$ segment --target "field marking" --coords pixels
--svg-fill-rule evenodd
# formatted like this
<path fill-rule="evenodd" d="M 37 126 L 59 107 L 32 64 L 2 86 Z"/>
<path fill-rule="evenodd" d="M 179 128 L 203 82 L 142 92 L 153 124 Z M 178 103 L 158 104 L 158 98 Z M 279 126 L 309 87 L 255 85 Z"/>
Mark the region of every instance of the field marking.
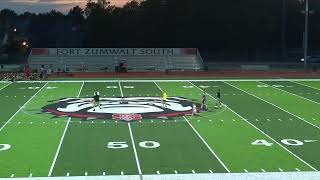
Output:
<path fill-rule="evenodd" d="M 131 140 L 133 147 L 135 157 L 136 163 L 138 170 L 139 176 L 140 174 L 140 179 L 142 179 L 142 173 L 139 160 L 137 153 L 137 152 L 134 139 L 133 136 L 133 135 L 130 122 L 126 123 L 128 124 L 129 132 L 131 139 Z M 119 85 L 119 89 L 121 93 L 121 97 L 124 97 L 123 91 L 122 90 L 120 81 L 118 81 Z M 121 173 L 123 173 L 122 170 Z"/>
<path fill-rule="evenodd" d="M 39 81 L 18 81 L 15 83 L 25 83 L 44 82 L 54 82 L 58 83 L 63 82 L 72 82 L 76 83 L 83 82 L 154 82 L 152 81 L 161 82 L 187 82 L 191 81 L 196 82 L 223 82 L 228 81 L 233 82 L 231 81 L 238 82 L 246 82 L 255 81 L 253 82 L 260 81 L 280 81 L 278 82 L 285 81 L 289 81 L 286 79 L 269 79 L 271 78 L 263 79 L 257 79 L 251 78 L 253 79 L 218 79 L 214 80 L 210 79 L 174 79 L 176 80 L 168 79 L 150 79 L 146 80 L 132 79 L 112 80 L 59 80 Z M 320 81 L 320 79 L 290 79 L 293 81 Z"/>
<path fill-rule="evenodd" d="M 272 88 L 278 90 L 279 90 L 288 94 L 298 97 L 311 102 L 318 104 L 320 104 L 320 102 L 317 102 L 315 101 L 304 97 L 296 94 L 294 93 L 292 93 L 283 89 L 277 87 L 271 86 L 267 84 L 260 81 L 259 82 L 266 85 L 267 85 Z M 289 80 L 288 82 L 290 82 Z"/>
<path fill-rule="evenodd" d="M 241 118 L 250 125 L 260 132 L 273 141 L 289 153 L 295 157 L 309 167 L 315 171 L 319 171 L 317 169 L 312 166 L 295 154 L 281 144 L 270 136 L 260 129 L 248 121 L 243 117 L 239 114 L 237 113 L 226 105 L 222 103 L 224 105 L 231 111 L 233 112 Z M 226 82 L 224 82 L 230 86 L 240 90 L 250 95 L 251 94 L 241 89 Z M 208 95 L 212 97 L 209 93 Z"/>
<path fill-rule="evenodd" d="M 271 105 L 272 105 L 277 108 L 297 118 L 303 121 L 316 128 L 320 129 L 320 127 L 311 123 L 310 122 L 305 120 L 305 119 L 298 116 L 278 106 L 270 102 L 255 95 L 244 90 L 229 83 L 225 82 L 227 84 L 230 86 L 235 88 L 243 92 L 247 93 L 247 94 L 252 96 Z"/>
<path fill-rule="evenodd" d="M 303 86 L 308 87 L 313 89 L 318 90 L 320 91 L 320 89 L 312 86 L 301 83 L 300 83 L 296 81 L 287 80 L 289 81 Z"/>
<path fill-rule="evenodd" d="M 192 125 L 189 121 L 184 115 L 183 117 L 189 125 L 197 135 L 199 137 L 209 150 L 215 157 L 224 168 L 229 174 L 230 172 L 230 171 L 222 161 L 215 153 L 208 144 L 197 131 Z M 154 82 L 157 86 L 162 93 L 163 91 L 160 86 L 159 87 L 155 81 Z"/>
<path fill-rule="evenodd" d="M 282 172 L 284 171 L 280 168 L 278 168 L 280 172 Z"/>
<path fill-rule="evenodd" d="M 43 90 L 43 89 L 48 83 L 48 82 L 45 84 L 32 96 L 31 97 L 28 101 L 19 108 L 18 111 L 17 111 L 10 117 L 8 121 L 6 121 L 6 122 L 0 129 L 0 133 L 12 119 L 26 106 L 39 92 Z"/>
<path fill-rule="evenodd" d="M 56 152 L 52 163 L 48 174 L 48 176 L 49 178 L 52 174 L 56 161 L 60 152 L 61 147 L 64 140 L 64 138 L 66 133 L 71 120 L 71 117 L 69 117 L 65 128 L 61 138 Z M 84 82 L 82 82 L 82 84 L 78 93 L 77 97 L 79 97 L 83 88 L 84 84 Z"/>
<path fill-rule="evenodd" d="M 13 83 L 11 83 L 11 82 L 7 84 L 1 88 L 0 87 L 0 91 L 4 89 Z"/>
<path fill-rule="evenodd" d="M 124 97 L 121 85 L 120 81 L 117 83 L 119 83 L 119 87 L 120 91 L 122 97 Z"/>
<path fill-rule="evenodd" d="M 162 88 L 154 81 L 152 82 L 158 87 L 161 92 L 163 92 Z"/>
<path fill-rule="evenodd" d="M 202 141 L 209 150 L 215 157 L 220 163 L 229 174 L 230 172 L 230 171 L 222 161 L 216 154 L 208 144 L 202 137 L 198 132 L 192 125 L 189 121 L 184 115 L 183 117 L 189 125 L 197 135 Z"/>
<path fill-rule="evenodd" d="M 139 160 L 137 153 L 137 152 L 134 139 L 133 136 L 131 128 L 131 126 L 130 122 L 126 124 L 128 124 L 128 126 L 130 135 L 133 147 L 135 157 L 138 170 L 140 176 L 141 174 L 142 176 L 142 173 Z"/>

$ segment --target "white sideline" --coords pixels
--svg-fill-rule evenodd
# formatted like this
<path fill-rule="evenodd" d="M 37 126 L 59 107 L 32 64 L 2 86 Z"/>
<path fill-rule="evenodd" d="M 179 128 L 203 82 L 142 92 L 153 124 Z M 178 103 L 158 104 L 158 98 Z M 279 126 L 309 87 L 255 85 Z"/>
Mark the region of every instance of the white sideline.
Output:
<path fill-rule="evenodd" d="M 186 121 L 188 124 L 197 135 L 202 141 L 209 150 L 215 157 L 224 168 L 229 174 L 230 172 L 230 171 L 222 161 L 216 154 L 212 149 L 202 137 L 192 125 L 184 115 L 183 117 Z M 153 81 L 159 89 L 162 93 L 163 92 L 162 88 L 154 81 Z"/>
<path fill-rule="evenodd" d="M 312 100 L 299 95 L 295 94 L 283 89 L 277 87 L 271 86 L 268 84 L 264 83 L 260 81 L 259 82 L 270 87 L 274 89 L 279 90 L 288 94 L 291 94 L 292 95 L 308 101 L 318 104 L 320 104 L 320 102 L 317 102 Z"/>
<path fill-rule="evenodd" d="M 191 174 L 170 174 L 142 175 L 144 180 L 207 180 L 211 179 L 224 180 L 280 180 L 278 179 L 285 180 L 319 180 L 320 172 L 270 172 L 266 173 L 213 173 Z M 45 177 L 19 178 L 19 180 L 66 180 L 64 179 L 73 180 L 140 180 L 140 175 L 110 175 L 108 176 L 80 176 L 58 177 Z M 0 180 L 12 180 L 12 178 L 4 178 Z"/>
<path fill-rule="evenodd" d="M 59 80 L 39 81 L 18 81 L 15 83 L 23 83 L 46 82 L 154 82 L 152 81 L 159 82 L 187 82 L 191 81 L 196 82 L 212 82 L 237 81 L 241 82 L 244 81 L 244 82 L 249 81 L 290 81 L 288 80 L 295 81 L 320 81 L 320 79 L 216 79 L 212 78 L 214 79 L 188 79 L 190 80 L 184 79 L 173 79 L 175 80 L 169 79 L 145 79 L 147 80 L 139 79 L 124 79 L 104 80 L 85 80 L 87 79 L 79 80 Z M 8 81 L 0 81 L 0 83 L 2 82 L 4 83 Z"/>
<path fill-rule="evenodd" d="M 48 82 L 40 88 L 26 103 L 20 107 L 18 111 L 17 111 L 12 115 L 8 121 L 6 121 L 6 122 L 0 129 L 0 133 L 8 123 L 22 110 L 35 96 L 41 91 L 42 91 L 42 90 L 48 83 Z"/>
<path fill-rule="evenodd" d="M 52 175 L 53 169 L 55 165 L 56 161 L 60 151 L 63 141 L 69 125 L 71 118 L 72 117 L 69 117 L 65 128 L 59 144 L 56 152 L 55 155 L 54 159 L 52 163 L 49 171 L 48 176 L 49 178 Z M 84 84 L 84 82 L 82 82 L 82 84 L 77 96 L 78 97 L 79 97 L 83 88 Z"/>
<path fill-rule="evenodd" d="M 246 122 L 259 131 L 267 137 L 273 141 L 289 153 L 295 157 L 309 167 L 315 171 L 319 171 L 318 170 L 305 161 L 295 154 L 278 142 L 270 136 L 260 129 L 248 121 L 240 115 L 234 111 L 226 105 L 224 104 L 225 108 L 226 107 L 231 111 L 237 115 L 241 118 Z M 241 89 L 226 82 L 224 82 L 230 86 L 242 91 L 250 95 L 252 94 L 249 93 Z M 210 95 L 213 99 L 213 97 L 209 94 L 209 97 Z M 252 95 L 252 96 L 257 97 L 253 95 Z"/>

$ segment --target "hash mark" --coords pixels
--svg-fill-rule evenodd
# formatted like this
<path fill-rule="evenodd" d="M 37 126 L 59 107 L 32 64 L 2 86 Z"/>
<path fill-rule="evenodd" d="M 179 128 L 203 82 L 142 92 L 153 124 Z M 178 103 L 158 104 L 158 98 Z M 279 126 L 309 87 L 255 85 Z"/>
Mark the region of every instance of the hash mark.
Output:
<path fill-rule="evenodd" d="M 213 172 L 210 168 L 209 171 L 210 173 L 214 173 Z"/>
<path fill-rule="evenodd" d="M 192 173 L 195 174 L 195 171 L 193 170 L 192 169 Z"/>
<path fill-rule="evenodd" d="M 174 173 L 177 174 L 179 173 L 175 170 Z"/>
<path fill-rule="evenodd" d="M 158 171 L 155 172 L 158 174 L 160 174 L 160 172 Z"/>
<path fill-rule="evenodd" d="M 106 172 L 103 172 L 103 176 L 107 175 L 106 174 Z"/>
<path fill-rule="evenodd" d="M 85 176 L 89 175 L 87 174 L 89 173 L 85 172 Z"/>
<path fill-rule="evenodd" d="M 67 176 L 71 175 L 69 174 L 71 173 L 67 173 Z"/>
<path fill-rule="evenodd" d="M 248 173 L 248 170 L 246 169 L 243 170 L 247 173 Z"/>
<path fill-rule="evenodd" d="M 124 175 L 124 173 L 125 172 L 121 171 L 121 175 Z"/>
<path fill-rule="evenodd" d="M 267 172 L 263 169 L 261 169 L 262 172 Z"/>
<path fill-rule="evenodd" d="M 267 119 L 267 121 L 270 121 L 270 119 Z"/>
<path fill-rule="evenodd" d="M 30 173 L 29 177 L 33 177 L 31 176 L 34 174 Z"/>
<path fill-rule="evenodd" d="M 301 170 L 297 168 L 295 168 L 299 173 Z"/>
<path fill-rule="evenodd" d="M 284 171 L 280 168 L 278 168 L 280 172 L 282 172 Z"/>
<path fill-rule="evenodd" d="M 10 178 L 11 177 L 12 179 L 15 175 L 16 174 L 11 174 Z"/>

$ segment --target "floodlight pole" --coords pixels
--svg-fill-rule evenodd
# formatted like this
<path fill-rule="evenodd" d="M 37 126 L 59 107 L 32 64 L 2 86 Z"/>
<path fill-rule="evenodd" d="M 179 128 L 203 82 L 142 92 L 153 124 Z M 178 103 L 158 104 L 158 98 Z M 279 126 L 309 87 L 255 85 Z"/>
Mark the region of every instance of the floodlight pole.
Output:
<path fill-rule="evenodd" d="M 304 39 L 304 66 L 305 70 L 307 70 L 307 66 L 308 50 L 308 32 L 309 16 L 309 0 L 305 0 L 305 24 Z"/>

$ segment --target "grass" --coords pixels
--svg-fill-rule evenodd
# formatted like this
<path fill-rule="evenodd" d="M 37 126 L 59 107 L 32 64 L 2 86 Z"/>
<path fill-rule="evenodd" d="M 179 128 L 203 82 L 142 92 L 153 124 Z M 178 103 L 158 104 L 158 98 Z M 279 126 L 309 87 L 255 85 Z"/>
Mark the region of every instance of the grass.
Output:
<path fill-rule="evenodd" d="M 316 171 L 320 169 L 320 159 L 316 157 L 320 146 L 320 100 L 319 96 L 320 90 L 319 81 L 235 81 L 174 81 L 110 82 L 106 81 L 97 82 L 67 82 L 51 81 L 47 83 L 41 82 L 0 83 L 1 114 L 0 119 L 0 177 L 30 177 L 102 175 L 154 174 L 220 173 L 269 172 Z M 152 112 L 142 115 L 142 120 L 129 122 L 112 120 L 111 116 L 100 118 L 93 118 L 90 103 L 80 103 L 70 107 L 65 113 L 72 117 L 51 113 L 46 113 L 42 108 L 48 105 L 58 103 L 60 99 L 73 98 L 90 99 L 95 91 L 99 91 L 102 98 L 119 98 L 115 99 L 108 99 L 108 111 L 118 111 L 114 106 L 125 106 L 121 114 L 134 114 L 135 108 L 147 109 L 153 107 Z M 160 98 L 163 91 L 167 92 L 170 97 L 178 97 L 188 99 L 182 106 L 172 104 L 172 109 L 181 114 L 173 118 L 167 115 L 173 112 L 168 110 L 162 111 Z M 201 113 L 197 116 L 189 116 L 190 112 L 181 110 L 183 106 L 187 107 L 194 103 L 200 103 L 203 90 L 207 92 L 209 110 Z M 215 107 L 216 102 L 215 95 L 219 88 L 222 93 L 222 101 L 224 105 L 220 108 Z M 78 115 L 88 115 L 92 118 L 79 118 Z M 65 108 L 64 104 L 59 104 L 56 108 Z M 9 149 L 4 150 L 5 145 L 10 145 Z M 130 98 L 128 103 L 124 103 L 126 98 Z M 102 115 L 97 108 L 97 116 Z"/>

